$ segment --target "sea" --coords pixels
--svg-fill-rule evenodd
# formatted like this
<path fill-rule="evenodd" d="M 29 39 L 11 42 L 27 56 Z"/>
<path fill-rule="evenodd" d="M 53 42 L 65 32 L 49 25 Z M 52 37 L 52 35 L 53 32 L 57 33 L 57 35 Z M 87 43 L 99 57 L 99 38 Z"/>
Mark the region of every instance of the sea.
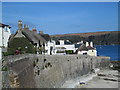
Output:
<path fill-rule="evenodd" d="M 115 61 L 120 61 L 120 56 L 119 52 L 120 48 L 120 45 L 97 45 L 95 46 L 97 50 L 97 55 L 100 56 L 106 56 L 110 57 L 110 60 Z"/>

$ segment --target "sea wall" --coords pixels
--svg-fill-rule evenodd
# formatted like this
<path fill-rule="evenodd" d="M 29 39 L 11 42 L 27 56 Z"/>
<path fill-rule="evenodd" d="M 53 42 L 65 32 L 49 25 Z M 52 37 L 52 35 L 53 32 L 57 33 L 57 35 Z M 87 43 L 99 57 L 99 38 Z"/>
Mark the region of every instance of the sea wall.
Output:
<path fill-rule="evenodd" d="M 103 57 L 96 57 L 84 55 L 34 55 L 28 54 L 30 55 L 19 55 L 15 56 L 7 57 L 4 58 L 5 62 L 6 62 L 9 69 L 9 77 L 13 77 L 12 78 L 12 79 L 10 78 L 10 87 L 31 88 L 35 88 L 33 87 L 40 88 L 58 88 L 62 86 L 65 82 L 66 81 L 70 79 L 74 79 L 81 76 L 86 74 L 92 71 L 96 68 L 105 68 L 109 66 L 109 58 Z M 14 61 L 15 59 L 15 63 Z M 12 60 L 12 64 L 11 62 Z"/>

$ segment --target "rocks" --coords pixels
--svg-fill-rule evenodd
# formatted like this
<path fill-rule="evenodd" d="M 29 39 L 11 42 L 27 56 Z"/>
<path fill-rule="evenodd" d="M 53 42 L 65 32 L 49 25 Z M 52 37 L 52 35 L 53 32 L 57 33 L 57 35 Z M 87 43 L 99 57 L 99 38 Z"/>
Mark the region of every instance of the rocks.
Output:
<path fill-rule="evenodd" d="M 120 73 L 120 61 L 112 61 L 110 62 L 112 66 L 113 67 L 109 67 L 114 70 L 118 70 Z"/>

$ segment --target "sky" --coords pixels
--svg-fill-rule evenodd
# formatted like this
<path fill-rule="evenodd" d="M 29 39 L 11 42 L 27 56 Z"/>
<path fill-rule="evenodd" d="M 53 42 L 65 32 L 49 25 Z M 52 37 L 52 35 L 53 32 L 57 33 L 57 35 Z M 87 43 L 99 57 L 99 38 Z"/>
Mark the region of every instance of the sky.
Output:
<path fill-rule="evenodd" d="M 106 31 L 117 31 L 118 29 L 118 3 L 116 2 L 3 2 L 2 5 L 2 23 L 8 24 L 12 27 L 11 29 L 12 33 L 16 31 L 17 29 L 18 20 L 22 20 L 23 22 L 23 24 L 28 24 L 30 28 L 30 29 L 35 28 L 39 31 L 43 31 L 48 34 L 52 35 L 57 34 L 79 33 L 93 32 Z"/>

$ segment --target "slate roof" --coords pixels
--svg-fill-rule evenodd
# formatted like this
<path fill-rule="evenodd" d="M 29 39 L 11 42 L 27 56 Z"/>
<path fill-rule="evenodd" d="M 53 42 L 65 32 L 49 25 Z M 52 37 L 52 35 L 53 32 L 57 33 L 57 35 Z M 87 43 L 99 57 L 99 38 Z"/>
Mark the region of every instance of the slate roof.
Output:
<path fill-rule="evenodd" d="M 88 51 L 87 46 L 86 48 L 85 44 L 82 44 L 78 49 L 77 51 Z"/>
<path fill-rule="evenodd" d="M 10 28 L 12 28 L 8 25 L 7 25 L 0 23 L 0 27 L 1 27 L 5 28 L 3 27 L 8 26 Z"/>
<path fill-rule="evenodd" d="M 65 40 L 64 43 L 66 45 L 71 45 L 73 44 L 69 41 Z"/>
<path fill-rule="evenodd" d="M 87 46 L 87 49 L 90 50 L 96 49 L 90 46 Z"/>
<path fill-rule="evenodd" d="M 75 44 L 75 48 L 79 48 L 82 44 Z"/>
<path fill-rule="evenodd" d="M 38 34 L 40 35 L 47 41 L 51 40 L 50 36 L 47 34 Z"/>

